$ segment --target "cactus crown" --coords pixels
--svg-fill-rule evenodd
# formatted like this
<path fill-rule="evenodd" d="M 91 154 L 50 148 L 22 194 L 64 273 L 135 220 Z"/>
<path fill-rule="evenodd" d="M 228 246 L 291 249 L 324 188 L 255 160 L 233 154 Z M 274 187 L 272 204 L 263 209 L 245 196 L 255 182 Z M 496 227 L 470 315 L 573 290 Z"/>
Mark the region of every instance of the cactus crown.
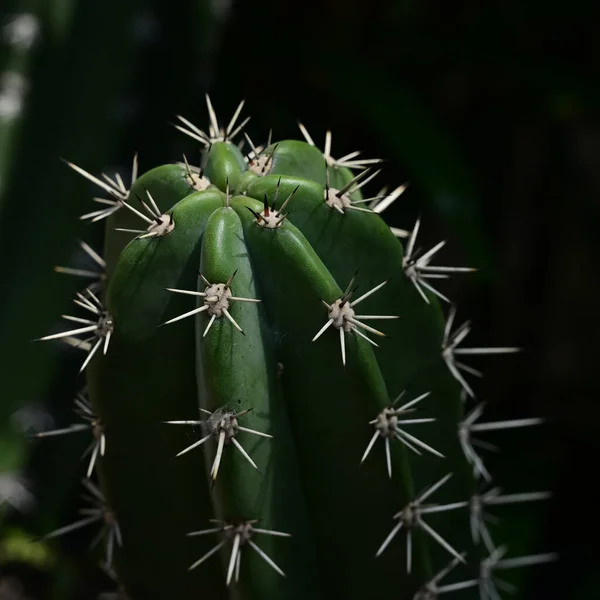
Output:
<path fill-rule="evenodd" d="M 491 480 L 471 434 L 540 424 L 540 418 L 481 424 L 482 402 L 465 412 L 475 395 L 466 377 L 481 374 L 463 361 L 464 356 L 517 352 L 517 348 L 462 348 L 471 327 L 468 321 L 452 332 L 457 309 L 452 305 L 445 323 L 439 301 L 451 302 L 432 282 L 474 269 L 431 265 L 443 242 L 424 252 L 416 246 L 420 222 L 409 232 L 388 225 L 380 215 L 406 191 L 407 184 L 369 196 L 365 192 L 381 171 L 379 159 L 361 159 L 358 150 L 334 160 L 330 131 L 321 152 L 304 126 L 299 126 L 305 141 L 288 140 L 256 146 L 244 132 L 243 101 L 226 126 L 221 125 L 207 96 L 210 124 L 206 133 L 179 115 L 176 127 L 204 147 L 202 165 L 193 167 L 186 161 L 159 166 L 139 176 L 136 154 L 128 188 L 120 176 L 99 178 L 68 162 L 110 197 L 94 199 L 103 207 L 80 218 L 106 224 L 104 258 L 82 241 L 93 270 L 57 267 L 57 271 L 93 280 L 73 300 L 86 316 L 64 315 L 78 326 L 40 339 L 60 339 L 83 349 L 87 393 L 77 397 L 74 408 L 83 422 L 38 437 L 85 431 L 92 434 L 85 487 L 93 507 L 82 509 L 82 519 L 47 535 L 51 538 L 88 525 L 102 525 L 94 544 L 105 541 L 105 567 L 132 600 L 206 598 L 388 598 L 394 589 L 399 597 L 432 600 L 444 593 L 469 594 L 496 600 L 503 584 L 494 571 L 556 559 L 552 554 L 503 559 L 505 548 L 495 546 L 483 516 L 488 506 L 546 499 L 548 492 L 503 495 L 496 489 L 481 492 L 479 483 Z"/>

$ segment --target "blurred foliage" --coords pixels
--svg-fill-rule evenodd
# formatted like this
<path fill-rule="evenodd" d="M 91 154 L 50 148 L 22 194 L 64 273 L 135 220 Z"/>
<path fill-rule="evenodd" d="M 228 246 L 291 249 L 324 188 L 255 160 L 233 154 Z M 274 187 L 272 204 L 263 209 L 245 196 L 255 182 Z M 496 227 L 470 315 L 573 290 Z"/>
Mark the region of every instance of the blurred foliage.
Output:
<path fill-rule="evenodd" d="M 276 137 L 297 136 L 296 118 L 304 123 L 318 143 L 331 128 L 335 155 L 358 149 L 386 159 L 392 185 L 408 180 L 411 188 L 389 213 L 389 222 L 409 230 L 419 213 L 423 215 L 422 244 L 448 239 L 443 262 L 478 266 L 482 272 L 444 287 L 459 304 L 459 314 L 474 321 L 473 343 L 520 344 L 527 350 L 519 361 L 489 360 L 476 390 L 488 403 L 490 420 L 542 414 L 551 420 L 547 427 L 514 435 L 488 463 L 506 492 L 551 488 L 556 496 L 544 509 L 503 512 L 510 525 L 502 531 L 511 550 L 560 551 L 560 567 L 535 567 L 523 574 L 522 597 L 587 599 L 600 593 L 595 567 L 598 525 L 591 510 L 597 493 L 578 475 L 598 452 L 598 380 L 594 377 L 597 335 L 589 312 L 598 293 L 595 264 L 599 258 L 600 132 L 599 36 L 591 2 L 491 1 L 389 0 L 377 4 L 348 0 L 246 3 L 227 0 L 4 0 L 0 7 L 0 256 L 0 341 L 0 476 L 12 476 L 35 500 L 14 506 L 0 501 L 0 596 L 12 585 L 13 598 L 89 599 L 113 585 L 84 551 L 91 538 L 83 530 L 31 553 L 25 540 L 70 521 L 76 514 L 83 439 L 60 439 L 33 444 L 27 434 L 71 421 L 71 401 L 79 386 L 80 352 L 60 344 L 35 344 L 30 341 L 50 331 L 82 282 L 53 272 L 53 266 L 80 260 L 78 238 L 100 248 L 101 230 L 82 223 L 77 216 L 92 210 L 92 187 L 67 169 L 59 158 L 72 160 L 92 173 L 119 171 L 126 178 L 134 151 L 139 150 L 142 171 L 185 153 L 192 161 L 198 149 L 169 125 L 179 113 L 202 126 L 206 121 L 203 97 L 208 90 L 220 114 L 231 114 L 242 97 L 247 99 L 251 138 L 263 142 L 272 127 Z M 575 495 L 583 488 L 581 514 L 572 515 Z"/>

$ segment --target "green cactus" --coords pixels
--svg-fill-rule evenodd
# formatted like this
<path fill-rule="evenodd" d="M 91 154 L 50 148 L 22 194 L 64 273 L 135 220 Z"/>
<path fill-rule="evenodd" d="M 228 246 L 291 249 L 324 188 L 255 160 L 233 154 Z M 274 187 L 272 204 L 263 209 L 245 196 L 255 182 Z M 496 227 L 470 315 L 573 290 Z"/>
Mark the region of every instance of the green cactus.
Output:
<path fill-rule="evenodd" d="M 100 210 L 84 215 L 92 221 L 107 220 L 104 259 L 84 244 L 97 269 L 65 272 L 95 279 L 74 301 L 88 315 L 65 317 L 78 327 L 40 339 L 62 339 L 82 348 L 89 401 L 80 396 L 76 404 L 83 423 L 45 434 L 92 431 L 87 477 L 98 467 L 98 483 L 83 480 L 93 506 L 82 511 L 83 519 L 49 534 L 50 538 L 84 526 L 102 524 L 97 541 L 105 537 L 105 568 L 116 572 L 121 592 L 134 600 L 243 598 L 247 599 L 396 598 L 432 599 L 447 591 L 498 599 L 494 570 L 554 559 L 552 554 L 505 560 L 483 523 L 482 510 L 489 505 L 545 499 L 547 492 L 508 495 L 480 490 L 479 479 L 491 479 L 470 438 L 473 432 L 536 425 L 540 419 L 478 424 L 483 404 L 464 414 L 474 395 L 464 375 L 475 371 L 460 361 L 464 355 L 510 353 L 517 348 L 460 348 L 470 328 L 467 322 L 453 332 L 454 306 L 446 320 L 437 299 L 450 302 L 431 282 L 468 269 L 433 266 L 429 264 L 443 242 L 423 254 L 416 246 L 419 221 L 410 233 L 387 225 L 380 215 L 407 187 L 365 198 L 364 190 L 380 171 L 378 159 L 359 159 L 357 151 L 335 161 L 328 132 L 323 153 L 301 125 L 305 141 L 287 140 L 256 147 L 247 135 L 248 153 L 242 153 L 242 102 L 227 127 L 221 127 L 207 97 L 211 125 L 207 134 L 182 117 L 177 127 L 204 146 L 203 159 L 197 168 L 184 161 L 157 167 L 138 177 L 136 157 L 129 189 L 120 178 L 98 178 L 68 163 L 110 195 Z M 463 562 L 456 584 L 439 582 Z"/>

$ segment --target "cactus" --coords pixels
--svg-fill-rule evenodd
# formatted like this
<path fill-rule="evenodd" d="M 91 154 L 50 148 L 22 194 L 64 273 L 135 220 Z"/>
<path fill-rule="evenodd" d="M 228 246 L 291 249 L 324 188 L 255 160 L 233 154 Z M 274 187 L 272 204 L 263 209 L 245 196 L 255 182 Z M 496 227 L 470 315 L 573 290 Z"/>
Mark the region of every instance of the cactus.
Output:
<path fill-rule="evenodd" d="M 484 404 L 475 402 L 468 376 L 481 374 L 461 361 L 465 355 L 511 354 L 519 349 L 462 347 L 471 325 L 453 328 L 457 310 L 433 282 L 474 269 L 431 265 L 443 242 L 423 253 L 416 244 L 420 220 L 410 232 L 388 225 L 380 216 L 406 189 L 406 185 L 369 197 L 364 191 L 380 172 L 381 160 L 360 158 L 358 151 L 334 160 L 329 132 L 322 152 L 301 124 L 304 141 L 285 140 L 258 146 L 244 133 L 243 102 L 225 127 L 220 124 L 207 96 L 210 124 L 206 133 L 181 116 L 177 127 L 203 146 L 202 163 L 192 167 L 187 160 L 159 166 L 139 176 L 135 157 L 129 186 L 120 177 L 96 176 L 68 163 L 109 195 L 82 218 L 106 224 L 104 258 L 82 241 L 82 248 L 93 263 L 90 269 L 57 269 L 94 280 L 73 299 L 84 312 L 63 317 L 77 325 L 42 340 L 60 339 L 82 349 L 86 386 L 75 402 L 80 422 L 37 437 L 76 432 L 91 436 L 84 484 L 91 507 L 82 508 L 82 518 L 45 536 L 56 537 L 82 527 L 98 527 L 94 546 L 104 539 L 103 565 L 119 584 L 119 596 L 135 600 L 247 598 L 409 598 L 433 600 L 443 593 L 496 600 L 504 586 L 495 571 L 555 559 L 554 553 L 505 559 L 506 548 L 495 544 L 483 518 L 488 506 L 547 499 L 547 491 L 505 495 L 497 488 L 484 489 L 491 479 L 472 436 L 478 432 L 539 425 L 541 418 L 492 423 L 480 422 Z M 447 319 L 440 303 L 450 303 Z"/>

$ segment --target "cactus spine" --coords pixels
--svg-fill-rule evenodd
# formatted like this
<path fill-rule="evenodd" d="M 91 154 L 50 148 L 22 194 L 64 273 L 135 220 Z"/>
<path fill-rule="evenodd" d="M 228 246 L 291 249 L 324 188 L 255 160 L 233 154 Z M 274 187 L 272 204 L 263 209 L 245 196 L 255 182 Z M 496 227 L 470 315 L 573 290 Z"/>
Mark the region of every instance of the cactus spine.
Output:
<path fill-rule="evenodd" d="M 52 535 L 100 520 L 104 525 L 107 569 L 114 567 L 124 591 L 134 600 L 177 598 L 388 598 L 393 590 L 401 598 L 433 599 L 443 592 L 478 593 L 485 599 L 499 597 L 492 571 L 502 567 L 503 548 L 495 547 L 481 517 L 487 504 L 542 500 L 547 492 L 502 496 L 494 490 L 479 496 L 478 479 L 490 477 L 472 443 L 472 432 L 539 424 L 539 418 L 499 423 L 477 423 L 483 405 L 465 416 L 465 397 L 474 395 L 464 375 L 475 371 L 462 362 L 462 355 L 516 352 L 515 348 L 460 348 L 469 330 L 468 322 L 453 332 L 454 307 L 446 322 L 437 299 L 448 300 L 431 282 L 470 269 L 430 265 L 442 243 L 422 254 L 415 245 L 419 222 L 410 233 L 388 226 L 380 215 L 407 187 L 365 198 L 364 190 L 380 172 L 378 159 L 359 159 L 358 152 L 333 160 L 329 133 L 322 153 L 302 125 L 305 141 L 286 140 L 257 147 L 247 135 L 248 154 L 241 152 L 242 102 L 227 127 L 220 126 L 209 99 L 210 131 L 204 132 L 182 117 L 177 127 L 204 146 L 202 165 L 192 168 L 187 161 L 160 166 L 138 177 L 136 158 L 129 189 L 121 179 L 97 178 L 70 164 L 109 194 L 100 210 L 84 215 L 92 221 L 107 221 L 104 258 L 88 253 L 105 272 L 74 301 L 88 313 L 85 317 L 67 316 L 78 328 L 41 339 L 63 338 L 87 350 L 83 363 L 91 405 L 82 425 L 94 434 L 87 476 L 98 466 L 98 487 L 86 480 L 96 503 L 89 517 Z M 463 562 L 463 578 L 454 584 L 437 584 Z M 512 566 L 555 558 L 545 555 L 512 560 Z"/>

